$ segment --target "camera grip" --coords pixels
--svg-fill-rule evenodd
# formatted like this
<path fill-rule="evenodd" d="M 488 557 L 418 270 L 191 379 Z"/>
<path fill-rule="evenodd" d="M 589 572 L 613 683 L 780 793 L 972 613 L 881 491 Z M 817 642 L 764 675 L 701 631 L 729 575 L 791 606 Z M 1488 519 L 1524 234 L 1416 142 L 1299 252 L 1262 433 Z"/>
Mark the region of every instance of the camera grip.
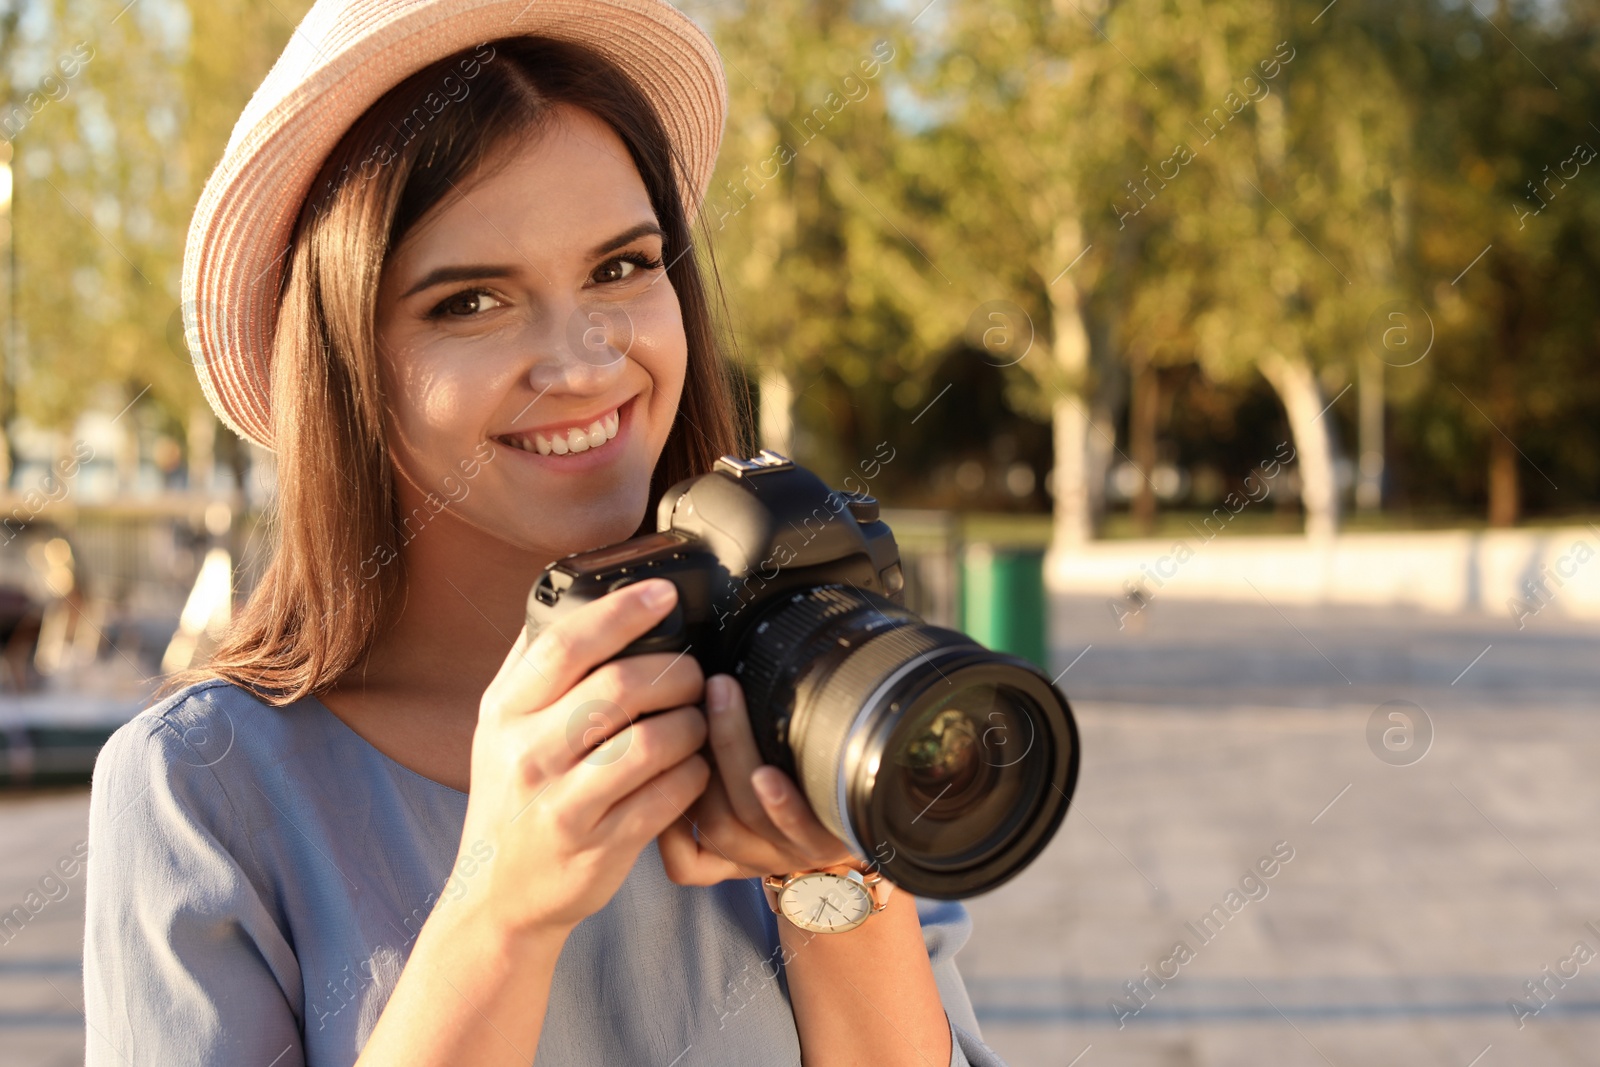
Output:
<path fill-rule="evenodd" d="M 688 648 L 687 631 L 680 602 L 674 604 L 670 612 L 657 625 L 625 647 L 617 654 L 617 658 L 661 652 L 682 652 Z"/>

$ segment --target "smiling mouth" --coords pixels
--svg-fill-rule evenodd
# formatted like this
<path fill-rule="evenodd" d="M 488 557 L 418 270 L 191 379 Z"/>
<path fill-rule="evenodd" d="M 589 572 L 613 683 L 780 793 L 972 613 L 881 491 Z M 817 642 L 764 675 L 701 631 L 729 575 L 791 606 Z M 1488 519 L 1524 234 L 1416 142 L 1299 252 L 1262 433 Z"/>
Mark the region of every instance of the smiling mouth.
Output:
<path fill-rule="evenodd" d="M 603 447 L 615 437 L 620 425 L 620 409 L 614 409 L 585 425 L 575 425 L 564 430 L 540 431 L 503 435 L 494 438 L 497 442 L 528 452 L 544 455 L 563 455 L 583 452 Z"/>

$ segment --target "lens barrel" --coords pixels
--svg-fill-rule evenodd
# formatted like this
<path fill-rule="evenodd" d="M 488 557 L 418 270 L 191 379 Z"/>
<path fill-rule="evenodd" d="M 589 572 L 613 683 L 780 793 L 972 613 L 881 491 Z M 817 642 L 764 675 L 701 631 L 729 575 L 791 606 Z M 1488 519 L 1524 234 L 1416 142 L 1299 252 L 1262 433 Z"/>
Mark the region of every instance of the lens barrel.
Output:
<path fill-rule="evenodd" d="M 986 649 L 962 633 L 924 623 L 917 615 L 872 592 L 826 584 L 797 591 L 767 607 L 742 636 L 732 669 L 741 680 L 764 759 L 792 771 L 821 822 L 865 859 L 878 863 L 892 882 L 919 896 L 957 900 L 990 890 L 1017 874 L 1045 848 L 1065 815 L 1079 769 L 1078 737 L 1069 704 L 1037 666 L 1016 657 Z"/>

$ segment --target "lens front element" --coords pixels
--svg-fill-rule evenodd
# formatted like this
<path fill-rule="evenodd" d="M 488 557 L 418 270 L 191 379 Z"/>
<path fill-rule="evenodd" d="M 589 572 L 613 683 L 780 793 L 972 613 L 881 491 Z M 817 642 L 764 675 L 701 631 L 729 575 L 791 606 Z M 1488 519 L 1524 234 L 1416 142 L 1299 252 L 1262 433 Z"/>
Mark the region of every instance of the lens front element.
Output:
<path fill-rule="evenodd" d="M 879 864 L 889 881 L 919 896 L 959 900 L 991 889 L 1017 874 L 1041 852 L 1063 820 L 1078 774 L 1078 738 L 1068 702 L 1036 666 L 1020 658 L 986 649 L 962 633 L 929 625 L 902 607 L 860 589 L 819 585 L 779 601 L 752 626 L 733 669 L 744 681 L 753 724 L 768 762 L 791 762 L 795 776 L 819 820 L 866 860 Z"/>
<path fill-rule="evenodd" d="M 951 870 L 979 861 L 1009 834 L 1024 793 L 1043 784 L 1029 779 L 1027 760 L 1006 751 L 1005 738 L 1031 735 L 1032 719 L 1017 690 L 982 682 L 959 690 L 905 720 L 889 741 L 873 788 L 882 795 L 884 829 L 894 847 L 914 852 L 928 866 Z"/>

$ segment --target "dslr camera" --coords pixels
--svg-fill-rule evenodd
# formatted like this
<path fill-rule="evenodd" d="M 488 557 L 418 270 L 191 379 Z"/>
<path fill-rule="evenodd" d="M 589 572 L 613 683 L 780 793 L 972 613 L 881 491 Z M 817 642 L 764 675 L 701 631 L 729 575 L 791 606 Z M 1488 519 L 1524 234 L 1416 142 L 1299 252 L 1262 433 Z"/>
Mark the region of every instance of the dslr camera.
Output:
<path fill-rule="evenodd" d="M 670 615 L 618 655 L 672 652 L 694 655 L 707 675 L 727 672 L 740 680 L 761 757 L 793 776 L 822 824 L 897 885 L 919 896 L 956 900 L 987 891 L 1017 874 L 1044 849 L 1064 817 L 1079 773 L 1079 738 L 1067 699 L 1038 667 L 1024 659 L 985 648 L 960 632 L 927 623 L 904 605 L 904 579 L 897 544 L 873 496 L 830 490 L 815 474 L 771 450 L 751 459 L 723 455 L 711 472 L 673 485 L 659 501 L 656 532 L 565 557 L 546 568 L 529 594 L 528 620 L 536 628 L 625 585 L 655 576 L 673 581 L 679 596 Z"/>

